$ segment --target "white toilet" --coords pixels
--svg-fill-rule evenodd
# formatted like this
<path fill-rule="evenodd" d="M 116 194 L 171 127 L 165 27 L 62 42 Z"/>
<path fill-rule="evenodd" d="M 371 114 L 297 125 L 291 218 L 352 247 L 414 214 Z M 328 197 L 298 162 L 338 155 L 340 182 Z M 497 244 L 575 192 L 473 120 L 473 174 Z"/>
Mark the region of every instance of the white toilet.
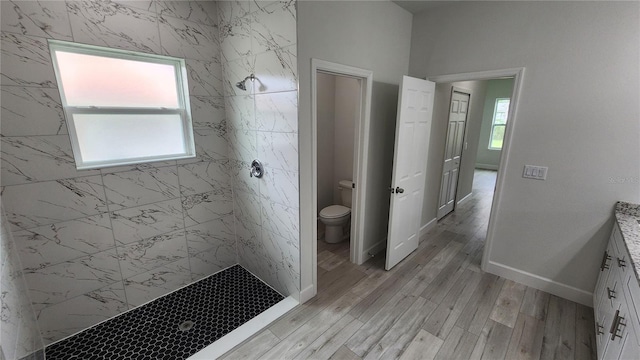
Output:
<path fill-rule="evenodd" d="M 321 222 L 326 225 L 325 236 L 325 242 L 330 243 L 337 243 L 349 239 L 350 233 L 350 220 L 352 201 L 352 180 L 341 180 L 339 183 L 339 188 L 341 193 L 342 205 L 331 205 L 322 209 L 319 214 Z"/>

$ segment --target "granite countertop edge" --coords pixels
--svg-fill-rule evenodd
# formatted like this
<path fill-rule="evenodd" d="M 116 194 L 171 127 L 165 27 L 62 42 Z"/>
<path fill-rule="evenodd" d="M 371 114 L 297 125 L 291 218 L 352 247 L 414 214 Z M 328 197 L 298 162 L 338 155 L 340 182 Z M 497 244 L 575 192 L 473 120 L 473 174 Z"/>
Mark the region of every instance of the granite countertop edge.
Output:
<path fill-rule="evenodd" d="M 624 243 L 630 256 L 630 260 L 637 280 L 640 284 L 640 225 L 638 222 L 640 219 L 640 204 L 635 204 L 620 201 L 616 203 L 615 212 L 615 218 L 617 223 L 620 228 L 623 240 Z"/>

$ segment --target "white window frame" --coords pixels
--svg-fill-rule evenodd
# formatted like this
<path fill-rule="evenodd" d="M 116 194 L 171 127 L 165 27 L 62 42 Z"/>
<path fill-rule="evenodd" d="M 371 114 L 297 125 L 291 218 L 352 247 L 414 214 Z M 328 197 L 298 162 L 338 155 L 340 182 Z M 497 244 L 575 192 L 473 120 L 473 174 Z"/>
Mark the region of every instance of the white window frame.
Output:
<path fill-rule="evenodd" d="M 178 58 L 103 47 L 88 45 L 56 40 L 48 40 L 51 56 L 61 98 L 77 169 L 82 170 L 144 163 L 151 162 L 192 158 L 196 156 L 191 113 L 185 60 Z M 148 107 L 116 107 L 94 106 L 69 106 L 67 102 L 59 71 L 57 59 L 55 55 L 56 51 L 70 52 L 80 54 L 168 65 L 174 66 L 175 72 L 175 78 L 177 87 L 178 103 L 178 108 Z M 82 157 L 74 122 L 73 114 L 130 115 L 150 114 L 154 115 L 169 114 L 176 114 L 180 116 L 182 122 L 185 153 L 99 161 L 85 161 Z"/>
<path fill-rule="evenodd" d="M 498 148 L 498 147 L 491 147 L 494 131 L 497 126 L 504 127 L 506 132 L 506 124 L 507 126 L 509 112 L 507 110 L 507 119 L 505 123 L 505 124 L 495 124 L 498 105 L 498 103 L 502 100 L 509 100 L 509 108 L 511 105 L 510 98 L 506 97 L 504 98 L 496 98 L 494 105 L 494 110 L 492 118 L 491 129 L 488 144 L 488 149 L 491 150 L 502 150 L 502 147 Z M 503 146 L 504 144 L 504 136 L 503 138 Z"/>

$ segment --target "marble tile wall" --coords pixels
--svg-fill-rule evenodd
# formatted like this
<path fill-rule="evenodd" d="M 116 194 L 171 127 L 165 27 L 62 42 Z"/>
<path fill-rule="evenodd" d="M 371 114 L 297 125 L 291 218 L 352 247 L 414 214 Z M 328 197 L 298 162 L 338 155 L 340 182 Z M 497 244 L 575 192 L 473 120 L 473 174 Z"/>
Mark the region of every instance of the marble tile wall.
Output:
<path fill-rule="evenodd" d="M 229 158 L 233 181 L 233 203 L 240 264 L 285 295 L 298 296 L 300 290 L 299 257 L 298 115 L 297 86 L 296 11 L 295 1 L 224 1 L 218 3 L 218 15 L 229 150 Z M 264 178 L 258 179 L 249 177 L 249 163 L 256 158 L 261 160 L 265 169 Z M 258 79 L 254 82 L 247 81 L 247 91 L 239 90 L 234 84 L 253 72 Z"/>
<path fill-rule="evenodd" d="M 212 1 L 12 1 L 1 2 L 1 149 L 1 192 L 7 215 L 8 228 L 12 232 L 22 264 L 24 276 L 45 342 L 50 343 L 238 262 L 237 258 L 231 176 L 237 169 L 237 161 L 230 161 L 219 35 L 217 5 Z M 57 39 L 186 58 L 197 154 L 193 159 L 93 170 L 76 171 L 46 39 Z M 265 79 L 273 74 L 264 71 L 287 51 L 279 50 L 260 61 Z M 272 162 L 285 161 L 284 156 L 262 140 L 261 146 L 271 154 L 265 158 Z M 275 127 L 267 117 L 261 124 L 264 129 Z M 264 38 L 259 45 L 265 48 L 274 45 Z M 276 168 L 284 174 L 288 170 L 284 165 Z M 276 245 L 268 251 L 279 252 Z M 291 132 L 279 136 L 296 136 Z M 271 12 L 280 11 L 276 5 Z"/>
<path fill-rule="evenodd" d="M 8 222 L 2 209 L 1 213 L 0 234 L 0 359 L 35 359 L 38 351 L 43 350 L 43 344 L 41 336 L 23 275 L 14 240 L 11 235 Z"/>

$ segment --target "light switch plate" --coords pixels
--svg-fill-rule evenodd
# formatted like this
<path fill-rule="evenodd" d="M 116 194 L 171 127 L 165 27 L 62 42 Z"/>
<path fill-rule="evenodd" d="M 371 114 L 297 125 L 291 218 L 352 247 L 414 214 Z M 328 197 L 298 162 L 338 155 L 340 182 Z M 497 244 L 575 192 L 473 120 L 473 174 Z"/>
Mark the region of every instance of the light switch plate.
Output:
<path fill-rule="evenodd" d="M 527 178 L 541 180 L 546 180 L 547 173 L 548 171 L 548 167 L 538 166 L 529 165 L 525 165 L 524 167 L 523 174 L 523 178 Z"/>

